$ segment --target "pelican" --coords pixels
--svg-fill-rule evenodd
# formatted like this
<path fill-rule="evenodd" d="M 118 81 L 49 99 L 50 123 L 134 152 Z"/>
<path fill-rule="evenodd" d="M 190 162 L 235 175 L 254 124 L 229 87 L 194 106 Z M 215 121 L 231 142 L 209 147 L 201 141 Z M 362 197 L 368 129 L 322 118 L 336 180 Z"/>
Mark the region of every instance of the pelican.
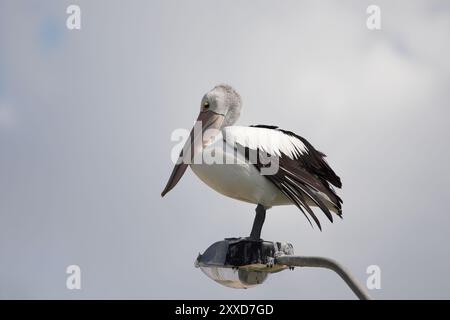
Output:
<path fill-rule="evenodd" d="M 255 217 L 250 235 L 251 239 L 260 239 L 261 231 L 266 215 L 266 210 L 274 206 L 285 205 L 295 205 L 304 215 L 312 226 L 311 217 L 315 223 L 322 231 L 320 222 L 313 210 L 313 206 L 319 208 L 332 223 L 333 213 L 342 218 L 342 200 L 336 193 L 333 187 L 342 188 L 342 182 L 325 160 L 325 154 L 317 150 L 304 138 L 292 132 L 268 125 L 234 126 L 240 115 L 242 105 L 240 95 L 229 85 L 222 84 L 215 87 L 203 96 L 197 121 L 189 136 L 167 183 L 161 194 L 162 197 L 175 187 L 189 166 L 199 179 L 216 191 L 228 197 L 257 205 Z M 211 157 L 218 159 L 223 161 L 211 161 Z"/>

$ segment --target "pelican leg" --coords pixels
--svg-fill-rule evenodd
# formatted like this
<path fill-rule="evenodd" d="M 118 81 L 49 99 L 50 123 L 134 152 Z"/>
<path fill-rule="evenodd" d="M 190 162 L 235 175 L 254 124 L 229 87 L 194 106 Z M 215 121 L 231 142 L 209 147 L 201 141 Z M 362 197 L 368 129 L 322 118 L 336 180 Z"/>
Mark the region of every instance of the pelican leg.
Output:
<path fill-rule="evenodd" d="M 255 211 L 256 211 L 255 219 L 254 220 L 252 230 L 250 236 L 250 238 L 259 240 L 261 235 L 261 230 L 265 220 L 266 213 L 266 209 L 263 205 L 259 204 L 258 204 Z"/>

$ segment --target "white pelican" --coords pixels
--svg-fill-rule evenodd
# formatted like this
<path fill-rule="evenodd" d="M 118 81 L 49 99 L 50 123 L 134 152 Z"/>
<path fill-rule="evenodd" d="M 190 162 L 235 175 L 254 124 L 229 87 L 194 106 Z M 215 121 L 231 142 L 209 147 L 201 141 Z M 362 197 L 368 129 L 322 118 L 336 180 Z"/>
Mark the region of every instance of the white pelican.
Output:
<path fill-rule="evenodd" d="M 256 204 L 256 214 L 250 237 L 259 240 L 266 210 L 274 206 L 292 204 L 298 207 L 312 225 L 308 215 L 312 218 L 321 231 L 321 225 L 311 207 L 319 207 L 329 220 L 333 221 L 332 212 L 342 217 L 341 200 L 332 187 L 342 188 L 341 180 L 324 160 L 325 155 L 316 149 L 305 139 L 289 131 L 283 130 L 275 126 L 257 125 L 247 127 L 234 125 L 239 117 L 241 109 L 241 97 L 230 85 L 218 85 L 203 96 L 198 117 L 199 131 L 194 127 L 176 164 L 166 186 L 161 195 L 163 196 L 175 186 L 189 166 L 198 177 L 211 188 L 224 195 L 239 200 Z M 222 160 L 224 161 L 205 161 L 207 157 Z"/>

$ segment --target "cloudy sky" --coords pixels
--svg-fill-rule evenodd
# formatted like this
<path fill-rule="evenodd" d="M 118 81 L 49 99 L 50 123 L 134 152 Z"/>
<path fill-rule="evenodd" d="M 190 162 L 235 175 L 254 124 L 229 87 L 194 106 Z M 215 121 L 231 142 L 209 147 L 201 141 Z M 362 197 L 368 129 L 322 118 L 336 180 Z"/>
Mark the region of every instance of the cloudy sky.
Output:
<path fill-rule="evenodd" d="M 344 219 L 331 224 L 323 219 L 323 233 L 311 227 L 294 206 L 276 207 L 269 211 L 263 231 L 264 239 L 292 242 L 297 254 L 331 256 L 346 265 L 363 284 L 367 280 L 366 267 L 377 264 L 381 269 L 381 289 L 369 292 L 376 298 L 450 298 L 450 239 L 449 190 L 450 82 L 450 1 L 281 1 L 136 1 L 31 1 L 1 0 L 0 11 L 0 298 L 120 298 L 303 299 L 330 298 L 353 299 L 353 294 L 336 275 L 326 270 L 299 269 L 274 275 L 261 286 L 247 290 L 234 290 L 217 285 L 192 265 L 198 253 L 224 237 L 248 235 L 254 216 L 254 206 L 217 195 L 188 171 L 177 187 L 162 200 L 160 194 L 172 169 L 170 135 L 175 128 L 190 128 L 196 116 L 202 95 L 218 83 L 230 83 L 241 93 L 244 105 L 240 124 L 272 124 L 297 132 L 328 155 L 328 161 L 343 180 Z M 66 289 L 66 266 L 78 264 L 82 271 L 82 290 Z M 66 29 L 66 8 L 72 3 L 81 7 L 81 30 Z M 382 30 L 368 30 L 366 8 L 372 3 L 381 7 Z"/>

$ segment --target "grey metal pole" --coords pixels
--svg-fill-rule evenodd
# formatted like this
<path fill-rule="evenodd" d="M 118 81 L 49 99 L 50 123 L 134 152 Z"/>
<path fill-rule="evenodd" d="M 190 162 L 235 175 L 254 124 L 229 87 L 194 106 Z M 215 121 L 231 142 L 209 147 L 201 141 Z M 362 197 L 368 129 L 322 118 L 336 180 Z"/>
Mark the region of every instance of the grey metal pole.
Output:
<path fill-rule="evenodd" d="M 350 272 L 337 262 L 335 260 L 323 257 L 318 257 L 296 256 L 285 255 L 276 258 L 274 263 L 293 267 L 295 266 L 300 267 L 313 267 L 326 268 L 332 270 L 338 274 L 346 283 L 356 295 L 360 300 L 370 300 L 370 297 L 364 288 L 350 273 Z"/>

